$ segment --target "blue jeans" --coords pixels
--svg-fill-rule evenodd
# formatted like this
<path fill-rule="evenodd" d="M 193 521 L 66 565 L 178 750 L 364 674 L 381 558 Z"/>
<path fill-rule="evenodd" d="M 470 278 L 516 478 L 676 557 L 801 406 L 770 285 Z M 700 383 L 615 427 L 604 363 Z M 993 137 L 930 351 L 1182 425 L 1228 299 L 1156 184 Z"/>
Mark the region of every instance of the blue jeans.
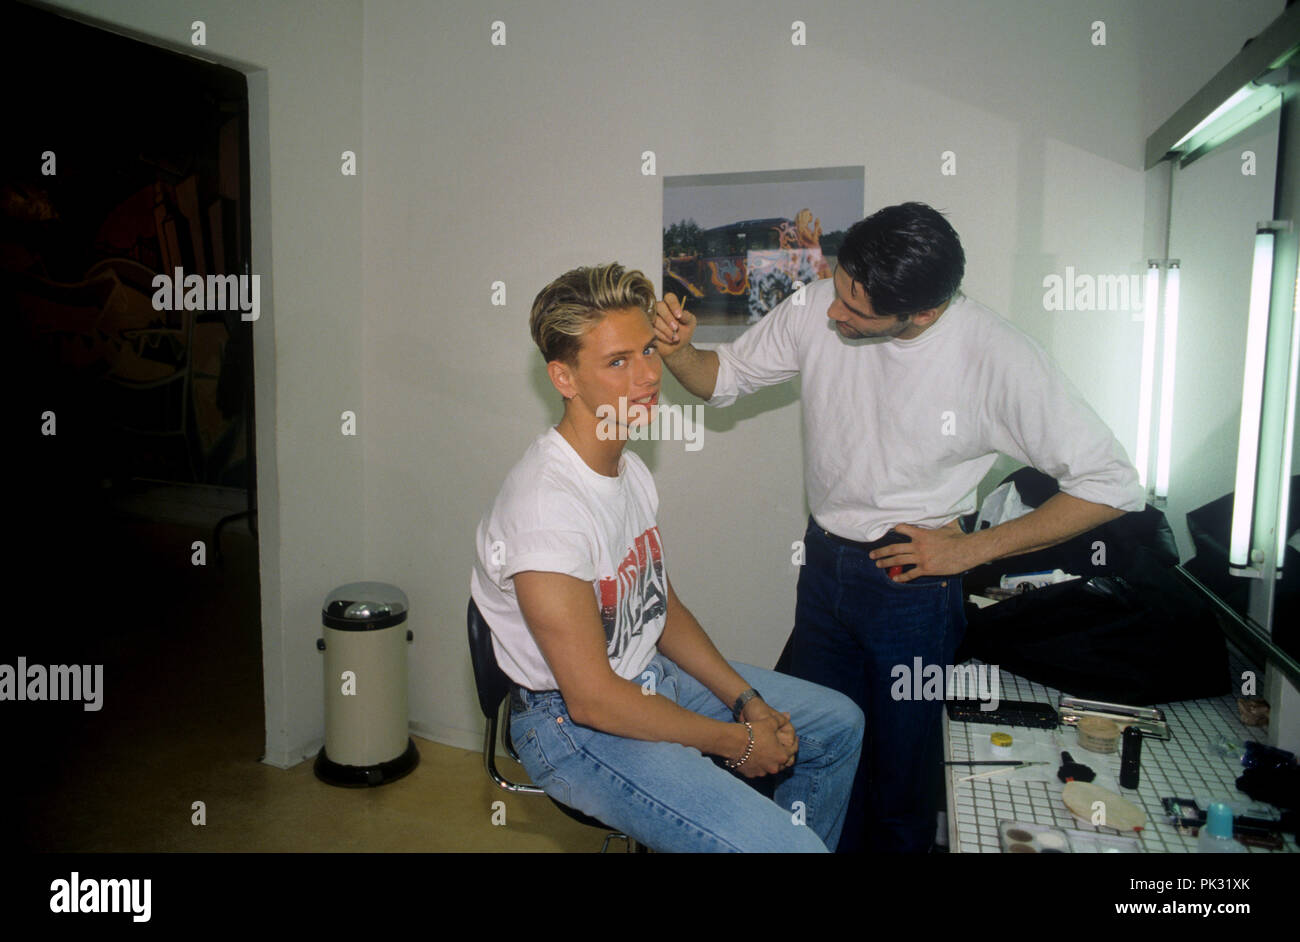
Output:
<path fill-rule="evenodd" d="M 561 693 L 521 691 L 522 709 L 512 713 L 512 737 L 523 766 L 535 783 L 556 800 L 592 816 L 659 852 L 823 852 L 835 846 L 843 824 L 861 745 L 863 718 L 859 709 L 839 693 L 772 671 L 732 662 L 732 666 L 775 710 L 789 712 L 800 742 L 796 766 L 774 776 L 775 796 L 767 799 L 738 774 L 728 771 L 694 748 L 668 742 L 648 742 L 607 734 L 571 721 Z M 683 707 L 713 719 L 732 722 L 730 707 L 661 653 L 646 668 L 654 676 L 655 695 L 668 697 Z"/>
<path fill-rule="evenodd" d="M 811 517 L 805 537 L 805 563 L 798 579 L 796 621 L 788 652 L 789 673 L 844 693 L 864 710 L 867 723 L 861 761 L 839 850 L 901 853 L 929 851 L 935 835 L 941 765 L 942 700 L 895 699 L 891 692 L 899 690 L 897 666 L 913 673 L 917 656 L 925 666 L 950 664 L 965 627 L 960 576 L 921 577 L 906 583 L 894 583 L 863 550 L 834 541 Z"/>

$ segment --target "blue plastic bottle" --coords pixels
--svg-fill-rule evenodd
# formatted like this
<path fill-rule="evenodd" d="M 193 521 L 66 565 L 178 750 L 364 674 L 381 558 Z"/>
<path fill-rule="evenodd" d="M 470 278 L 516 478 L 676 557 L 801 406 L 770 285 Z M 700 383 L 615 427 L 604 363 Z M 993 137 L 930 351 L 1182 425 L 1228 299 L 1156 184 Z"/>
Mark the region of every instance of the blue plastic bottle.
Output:
<path fill-rule="evenodd" d="M 1233 837 L 1233 817 L 1231 809 L 1225 803 L 1215 802 L 1208 807 L 1206 824 L 1199 831 L 1197 851 L 1201 853 L 1248 853 L 1247 849 Z"/>

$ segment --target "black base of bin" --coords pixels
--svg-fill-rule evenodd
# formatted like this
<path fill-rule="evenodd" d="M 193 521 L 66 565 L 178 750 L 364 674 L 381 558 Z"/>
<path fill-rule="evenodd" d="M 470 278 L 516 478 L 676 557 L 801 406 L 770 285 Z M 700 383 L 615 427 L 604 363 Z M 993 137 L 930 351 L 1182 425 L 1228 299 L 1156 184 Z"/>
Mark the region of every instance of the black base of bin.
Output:
<path fill-rule="evenodd" d="M 419 764 L 419 753 L 412 739 L 408 738 L 408 746 L 401 756 L 386 762 L 364 767 L 339 764 L 328 758 L 323 746 L 319 752 L 314 765 L 316 777 L 329 784 L 342 787 L 371 787 L 389 783 L 403 777 L 414 769 Z"/>

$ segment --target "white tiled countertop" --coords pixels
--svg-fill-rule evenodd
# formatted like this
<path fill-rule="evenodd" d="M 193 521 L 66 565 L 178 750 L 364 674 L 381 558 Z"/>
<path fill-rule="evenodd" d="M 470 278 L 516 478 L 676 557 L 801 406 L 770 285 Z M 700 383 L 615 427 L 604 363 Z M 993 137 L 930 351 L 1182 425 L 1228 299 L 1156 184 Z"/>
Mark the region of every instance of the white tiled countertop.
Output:
<path fill-rule="evenodd" d="M 1235 779 L 1244 772 L 1239 759 L 1214 750 L 1214 742 L 1223 737 L 1243 744 L 1251 739 L 1264 742 L 1265 728 L 1244 726 L 1238 716 L 1235 696 L 1161 704 L 1172 735 L 1167 741 L 1145 736 L 1142 743 L 1139 784 L 1135 790 L 1118 787 L 1119 753 L 1099 755 L 1077 745 L 1075 728 L 1062 724 L 1055 731 L 951 721 L 944 715 L 945 760 L 989 760 L 988 738 L 995 729 L 1013 734 L 1012 759 L 1047 760 L 1047 765 L 1008 769 L 966 781 L 958 781 L 972 774 L 991 771 L 991 767 L 956 765 L 947 767 L 947 808 L 950 852 L 1000 852 L 998 822 L 1012 820 L 1071 830 L 1116 835 L 1116 830 L 1084 824 L 1070 814 L 1062 799 L 1063 784 L 1056 777 L 1063 750 L 1098 773 L 1095 783 L 1117 793 L 1145 810 L 1147 825 L 1138 835 L 1143 852 L 1196 852 L 1197 838 L 1179 834 L 1169 821 L 1160 799 L 1167 797 L 1195 799 L 1204 811 L 1208 801 L 1225 801 L 1240 813 L 1250 806 L 1269 807 L 1236 790 Z M 1058 706 L 1059 691 L 999 670 L 1002 700 L 1034 701 Z M 1299 852 L 1294 836 L 1284 836 L 1284 852 Z M 1237 657 L 1231 657 L 1235 677 L 1244 669 Z M 1251 853 L 1283 852 L 1251 847 Z"/>

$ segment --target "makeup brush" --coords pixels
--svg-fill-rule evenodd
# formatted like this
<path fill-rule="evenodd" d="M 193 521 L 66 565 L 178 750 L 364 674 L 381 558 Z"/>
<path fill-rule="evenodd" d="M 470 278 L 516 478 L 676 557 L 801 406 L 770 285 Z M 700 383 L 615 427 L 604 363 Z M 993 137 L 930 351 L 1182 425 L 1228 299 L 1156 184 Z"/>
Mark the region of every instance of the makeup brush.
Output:
<path fill-rule="evenodd" d="M 1063 763 L 1057 773 L 1059 779 L 1063 782 L 1077 781 L 1082 782 L 1092 782 L 1095 777 L 1095 773 L 1090 767 L 1074 761 L 1068 752 L 1061 752 Z"/>

